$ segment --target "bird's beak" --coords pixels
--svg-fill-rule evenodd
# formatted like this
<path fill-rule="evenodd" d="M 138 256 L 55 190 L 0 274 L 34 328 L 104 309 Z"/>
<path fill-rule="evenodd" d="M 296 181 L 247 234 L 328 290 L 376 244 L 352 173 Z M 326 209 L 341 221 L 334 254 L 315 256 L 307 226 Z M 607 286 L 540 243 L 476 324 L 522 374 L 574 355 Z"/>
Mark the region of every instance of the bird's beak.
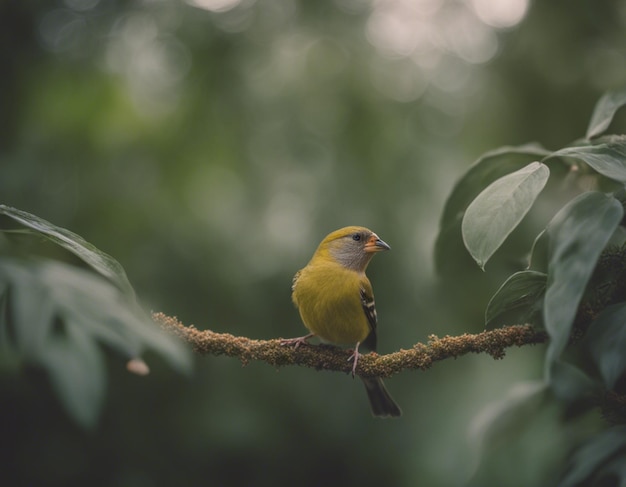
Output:
<path fill-rule="evenodd" d="M 365 252 L 372 253 L 385 250 L 390 250 L 390 246 L 382 240 L 375 234 L 372 234 L 368 240 L 364 247 Z"/>

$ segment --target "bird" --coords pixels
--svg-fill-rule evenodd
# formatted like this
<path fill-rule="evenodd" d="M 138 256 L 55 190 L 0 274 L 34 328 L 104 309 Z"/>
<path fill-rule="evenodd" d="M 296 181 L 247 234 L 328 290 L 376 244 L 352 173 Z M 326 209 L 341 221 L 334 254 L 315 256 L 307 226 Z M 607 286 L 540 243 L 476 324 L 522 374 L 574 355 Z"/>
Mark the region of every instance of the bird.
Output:
<path fill-rule="evenodd" d="M 339 346 L 350 345 L 355 348 L 349 359 L 353 361 L 352 373 L 355 377 L 360 345 L 375 352 L 377 344 L 377 316 L 372 286 L 365 273 L 367 266 L 375 253 L 390 250 L 390 246 L 379 238 L 377 234 L 367 228 L 359 226 L 348 226 L 328 234 L 320 243 L 308 264 L 296 273 L 292 282 L 292 299 L 309 334 L 301 337 L 283 340 L 283 344 L 298 347 L 313 337 L 319 338 L 321 342 Z M 376 417 L 398 417 L 403 413 L 387 390 L 381 378 L 360 377 L 365 385 L 372 413 Z"/>

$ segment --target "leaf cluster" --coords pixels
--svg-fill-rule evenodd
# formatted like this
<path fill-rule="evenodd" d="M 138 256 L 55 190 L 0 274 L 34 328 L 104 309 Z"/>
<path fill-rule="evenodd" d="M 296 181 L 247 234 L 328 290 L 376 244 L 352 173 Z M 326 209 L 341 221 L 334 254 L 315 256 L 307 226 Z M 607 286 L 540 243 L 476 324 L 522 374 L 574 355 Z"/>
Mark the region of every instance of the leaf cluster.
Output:
<path fill-rule="evenodd" d="M 139 357 L 145 350 L 154 350 L 177 369 L 186 370 L 190 364 L 188 354 L 178 341 L 160 331 L 136 301 L 134 292 L 121 265 L 114 259 L 75 234 L 21 210 L 0 205 L 0 369 L 4 374 L 35 367 L 46 373 L 60 401 L 70 415 L 80 424 L 87 427 L 94 425 L 102 406 L 106 383 L 105 348 L 127 361 L 129 370 L 147 374 L 147 367 Z"/>
<path fill-rule="evenodd" d="M 562 405 L 564 413 L 576 417 L 600 405 L 608 424 L 571 457 L 571 468 L 561 477 L 561 486 L 592 485 L 611 477 L 626 483 L 626 447 L 622 430 L 626 421 L 626 231 L 624 215 L 626 196 L 626 135 L 605 135 L 617 110 L 626 104 L 626 90 L 606 93 L 597 103 L 584 138 L 556 151 L 550 151 L 536 144 L 501 148 L 481 156 L 456 185 L 446 204 L 436 246 L 436 262 L 440 272 L 450 275 L 451 250 L 459 245 L 448 240 L 461 238 L 464 246 L 482 270 L 522 222 L 542 220 L 541 212 L 552 214 L 546 225 L 536 227 L 534 242 L 525 258 L 525 266 L 509 276 L 490 300 L 485 313 L 486 328 L 492 329 L 505 325 L 527 323 L 546 330 L 550 340 L 546 353 L 544 382 L 554 399 Z M 538 405 L 537 396 L 546 394 L 544 387 L 536 387 L 533 392 L 511 401 L 490 422 L 497 429 L 504 415 L 516 418 L 515 411 L 526 411 L 529 400 Z"/>

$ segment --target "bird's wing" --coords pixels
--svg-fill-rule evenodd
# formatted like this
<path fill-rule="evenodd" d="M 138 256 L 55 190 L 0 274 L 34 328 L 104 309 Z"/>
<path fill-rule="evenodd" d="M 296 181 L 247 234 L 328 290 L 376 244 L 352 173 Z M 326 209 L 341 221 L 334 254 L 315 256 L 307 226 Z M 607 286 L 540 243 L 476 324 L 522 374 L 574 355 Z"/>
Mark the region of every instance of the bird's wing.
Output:
<path fill-rule="evenodd" d="M 363 343 L 368 348 L 373 351 L 376 351 L 377 336 L 376 338 L 377 316 L 372 288 L 368 279 L 366 278 L 360 282 L 360 297 L 362 306 L 370 327 L 370 333 Z"/>

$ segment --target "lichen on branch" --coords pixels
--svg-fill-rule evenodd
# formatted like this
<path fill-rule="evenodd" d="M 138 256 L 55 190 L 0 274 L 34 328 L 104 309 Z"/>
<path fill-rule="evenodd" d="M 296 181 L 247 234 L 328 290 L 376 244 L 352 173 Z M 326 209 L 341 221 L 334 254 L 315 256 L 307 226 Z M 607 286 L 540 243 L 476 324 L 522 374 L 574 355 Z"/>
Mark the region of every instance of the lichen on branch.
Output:
<path fill-rule="evenodd" d="M 258 340 L 205 330 L 199 330 L 192 325 L 187 327 L 176 318 L 160 313 L 154 313 L 153 318 L 163 329 L 179 337 L 191 345 L 195 352 L 204 355 L 224 355 L 238 358 L 245 365 L 251 361 L 261 361 L 276 367 L 292 365 L 309 367 L 318 370 L 327 370 L 349 373 L 352 369 L 352 363 L 347 360 L 353 351 L 330 346 L 304 344 L 297 348 L 282 344 L 280 339 Z M 506 348 L 547 342 L 546 332 L 535 330 L 531 325 L 516 325 L 478 333 L 439 337 L 430 334 L 427 344 L 417 343 L 411 348 L 383 355 L 368 352 L 359 358 L 356 373 L 364 377 L 388 377 L 405 370 L 427 370 L 435 362 L 457 357 L 470 353 L 486 353 L 497 359 L 504 357 Z"/>

